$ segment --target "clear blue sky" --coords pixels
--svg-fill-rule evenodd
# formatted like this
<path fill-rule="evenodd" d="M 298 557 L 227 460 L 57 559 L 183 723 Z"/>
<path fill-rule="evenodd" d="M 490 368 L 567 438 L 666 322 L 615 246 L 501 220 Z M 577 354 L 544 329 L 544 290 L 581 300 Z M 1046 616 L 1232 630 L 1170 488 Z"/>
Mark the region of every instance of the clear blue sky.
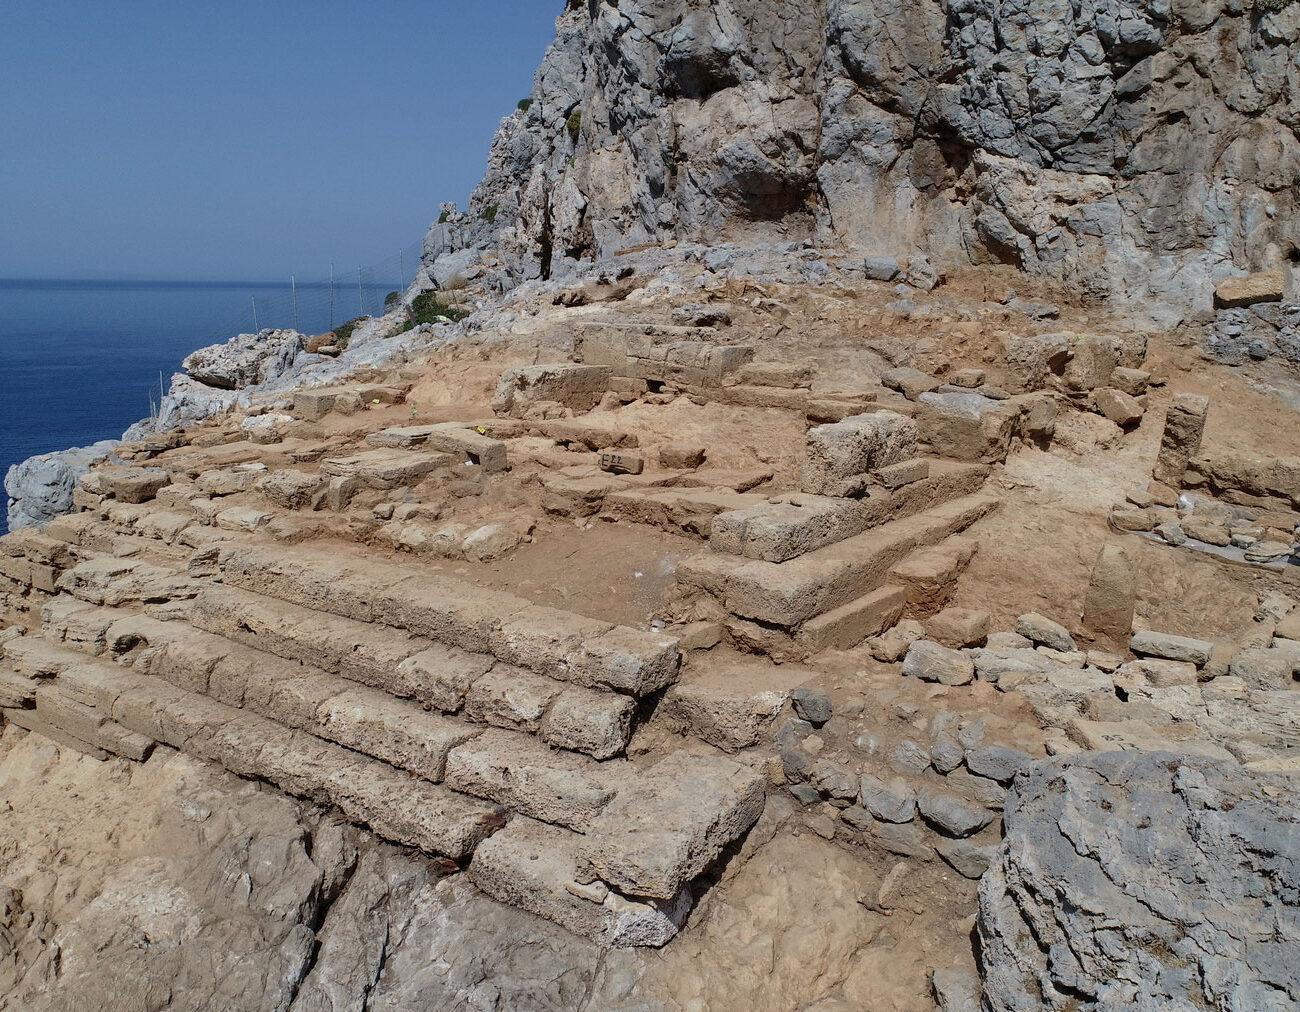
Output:
<path fill-rule="evenodd" d="M 441 200 L 464 202 L 481 175 L 495 125 L 527 94 L 563 4 L 558 0 L 340 0 L 197 3 L 181 0 L 7 0 L 0 28 L 0 276 L 251 280 L 324 277 L 332 260 L 349 267 L 378 261 L 421 239 Z"/>

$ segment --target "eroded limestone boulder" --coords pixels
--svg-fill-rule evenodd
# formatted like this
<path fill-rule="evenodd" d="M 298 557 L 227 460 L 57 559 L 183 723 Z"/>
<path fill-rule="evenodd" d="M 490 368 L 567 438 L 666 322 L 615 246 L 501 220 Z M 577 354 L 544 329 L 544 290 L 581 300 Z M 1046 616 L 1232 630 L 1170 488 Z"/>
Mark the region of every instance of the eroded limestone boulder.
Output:
<path fill-rule="evenodd" d="M 1210 1007 L 1270 1010 L 1294 1009 L 1300 1000 L 1300 935 L 1295 929 L 1300 890 L 1300 808 L 1289 780 L 1246 772 L 1232 763 L 1197 757 L 1127 751 L 1040 762 L 1018 777 L 1006 803 L 1006 837 L 997 859 L 981 881 L 978 929 L 986 1007 L 999 1010 L 1062 1008 L 1159 1010 Z"/>

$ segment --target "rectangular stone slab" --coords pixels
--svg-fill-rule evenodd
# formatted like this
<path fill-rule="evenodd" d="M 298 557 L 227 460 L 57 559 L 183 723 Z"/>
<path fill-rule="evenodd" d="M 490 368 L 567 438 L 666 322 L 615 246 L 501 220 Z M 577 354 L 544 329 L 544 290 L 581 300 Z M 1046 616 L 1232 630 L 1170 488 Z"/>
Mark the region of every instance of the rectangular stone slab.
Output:
<path fill-rule="evenodd" d="M 600 883 L 580 883 L 588 878 L 580 855 L 582 838 L 571 831 L 517 817 L 507 827 L 479 845 L 469 869 L 471 882 L 493 898 L 536 914 L 603 945 L 618 947 L 663 946 L 675 936 L 690 909 L 690 893 L 684 889 L 673 900 L 663 903 L 627 899 Z"/>
<path fill-rule="evenodd" d="M 533 818 L 583 831 L 620 789 L 634 787 L 626 763 L 601 763 L 567 752 L 554 750 L 527 735 L 493 728 L 451 750 L 446 763 L 446 784 L 455 790 L 492 801 Z"/>
<path fill-rule="evenodd" d="M 670 900 L 717 859 L 724 849 L 745 833 L 761 815 L 765 801 L 764 781 L 751 769 L 726 759 L 697 757 L 678 753 L 639 773 L 635 790 L 619 793 L 590 825 L 580 853 L 605 881 L 625 894 Z"/>

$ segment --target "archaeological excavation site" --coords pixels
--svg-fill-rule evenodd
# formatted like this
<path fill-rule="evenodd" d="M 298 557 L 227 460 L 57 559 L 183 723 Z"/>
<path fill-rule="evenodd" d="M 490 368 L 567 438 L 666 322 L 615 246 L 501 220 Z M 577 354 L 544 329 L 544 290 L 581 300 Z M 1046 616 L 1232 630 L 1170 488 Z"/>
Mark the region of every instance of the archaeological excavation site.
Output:
<path fill-rule="evenodd" d="M 1300 1007 L 1300 3 L 1216 0 L 1040 2 L 837 0 L 804 4 L 569 0 L 529 101 L 503 121 L 469 209 L 435 208 L 418 277 L 385 316 L 362 320 L 345 340 L 268 330 L 193 353 L 156 414 L 109 447 L 32 459 L 9 473 L 9 532 L 0 551 L 0 1010 L 618 1010 L 1283 1011 Z"/>

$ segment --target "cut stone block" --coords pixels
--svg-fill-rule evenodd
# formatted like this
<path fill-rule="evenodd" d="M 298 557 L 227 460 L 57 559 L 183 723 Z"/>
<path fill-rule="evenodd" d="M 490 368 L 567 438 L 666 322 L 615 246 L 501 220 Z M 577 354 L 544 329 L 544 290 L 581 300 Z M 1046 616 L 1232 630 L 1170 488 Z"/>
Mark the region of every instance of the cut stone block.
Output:
<path fill-rule="evenodd" d="M 1149 631 L 1140 631 L 1132 636 L 1129 646 L 1132 651 L 1137 654 L 1157 657 L 1175 661 L 1189 662 L 1199 667 L 1203 666 L 1208 662 L 1213 645 L 1210 641 L 1196 639 Z"/>
<path fill-rule="evenodd" d="M 806 457 L 804 466 L 803 491 L 817 495 L 840 496 L 860 493 L 866 484 L 870 473 L 916 456 L 917 428 L 911 419 L 889 410 L 849 417 L 842 422 L 814 427 L 806 434 Z"/>
<path fill-rule="evenodd" d="M 630 738 L 637 703 L 629 696 L 569 685 L 556 697 L 541 724 L 540 737 L 552 746 L 586 754 L 600 760 L 610 759 L 623 753 Z"/>
<path fill-rule="evenodd" d="M 293 411 L 296 417 L 309 421 L 319 421 L 332 411 L 340 391 L 336 389 L 323 389 L 321 390 L 305 390 L 295 391 L 293 398 Z"/>
<path fill-rule="evenodd" d="M 992 463 L 1005 461 L 1018 418 L 1018 411 L 1007 407 L 1004 403 L 973 393 L 942 394 L 935 392 L 922 394 L 916 420 L 916 430 L 920 441 L 928 446 L 934 454 L 958 460 Z"/>
<path fill-rule="evenodd" d="M 1173 402 L 1167 412 L 1161 445 L 1153 475 L 1157 481 L 1179 487 L 1192 457 L 1200 451 L 1209 410 L 1209 401 L 1206 397 L 1184 393 L 1176 394 Z"/>
<path fill-rule="evenodd" d="M 881 377 L 881 384 L 887 388 L 900 392 L 909 400 L 915 401 L 923 394 L 935 390 L 942 385 L 942 381 L 919 370 L 908 367 L 899 367 L 885 372 Z"/>
<path fill-rule="evenodd" d="M 926 621 L 925 628 L 927 638 L 949 648 L 959 648 L 982 645 L 987 638 L 992 620 L 987 612 L 951 607 L 941 611 Z"/>
<path fill-rule="evenodd" d="M 595 407 L 608 387 L 613 370 L 607 366 L 561 364 L 548 364 L 512 369 L 505 372 L 500 378 L 492 404 L 493 411 L 522 418 L 530 405 L 540 402 L 555 402 L 578 411 L 588 411 Z"/>
<path fill-rule="evenodd" d="M 457 713 L 462 709 L 465 698 L 474 682 L 496 663 L 492 657 L 482 654 L 472 654 L 441 644 L 433 644 L 428 648 L 402 661 L 396 668 L 387 684 L 376 686 L 403 696 L 409 696 L 447 713 Z"/>
<path fill-rule="evenodd" d="M 735 752 L 758 744 L 766 730 L 780 712 L 792 688 L 809 677 L 809 673 L 783 666 L 774 670 L 746 666 L 741 671 L 730 667 L 713 671 L 670 688 L 657 712 L 677 728 L 727 752 Z"/>
<path fill-rule="evenodd" d="M 952 537 L 937 546 L 914 552 L 892 568 L 889 578 L 891 582 L 906 589 L 909 614 L 922 617 L 940 611 L 956 588 L 956 582 L 978 550 L 978 542 L 970 538 Z"/>
<path fill-rule="evenodd" d="M 1185 738 L 1173 738 L 1157 731 L 1147 724 L 1137 721 L 1105 722 L 1078 719 L 1070 721 L 1067 730 L 1070 739 L 1085 749 L 1100 751 L 1124 751 L 1131 750 L 1182 753 L 1232 761 L 1231 754 L 1225 749 L 1209 741 Z"/>
<path fill-rule="evenodd" d="M 378 690 L 359 688 L 340 692 L 326 700 L 317 711 L 318 729 L 314 729 L 319 736 L 414 773 L 432 782 L 442 782 L 448 754 L 451 750 L 478 735 L 480 730 L 456 720 L 425 712 L 410 704 L 399 701 Z"/>
<path fill-rule="evenodd" d="M 930 475 L 930 461 L 917 458 L 912 460 L 899 462 L 874 471 L 871 475 L 872 480 L 890 490 L 897 489 L 925 479 Z"/>
<path fill-rule="evenodd" d="M 626 763 L 597 763 L 568 752 L 556 751 L 528 736 L 503 730 L 488 730 L 451 751 L 446 764 L 446 784 L 457 791 L 493 801 L 535 819 L 584 831 L 620 789 L 635 789 L 636 781 Z"/>
<path fill-rule="evenodd" d="M 378 449 L 365 451 L 345 457 L 331 457 L 321 460 L 321 470 L 324 474 L 339 477 L 355 477 L 367 487 L 384 490 L 417 483 L 435 471 L 455 465 L 458 458 L 448 453 L 407 451 Z"/>
<path fill-rule="evenodd" d="M 524 819 L 518 819 L 479 846 L 469 870 L 471 881 L 488 895 L 548 919 L 599 944 L 618 947 L 663 946 L 675 936 L 690 909 L 690 892 L 685 887 L 667 903 L 627 899 L 597 881 L 589 884 L 582 855 L 583 838 L 570 831 Z"/>
<path fill-rule="evenodd" d="M 1281 270 L 1256 273 L 1242 277 L 1226 278 L 1215 286 L 1215 303 L 1220 308 L 1229 309 L 1249 306 L 1262 302 L 1280 302 L 1285 294 L 1285 273 Z"/>
<path fill-rule="evenodd" d="M 713 553 L 688 558 L 679 564 L 678 580 L 714 594 L 734 615 L 787 628 L 796 627 L 814 616 L 841 606 L 881 586 L 890 570 L 914 549 L 935 544 L 962 530 L 999 506 L 999 500 L 987 496 L 967 496 L 856 536 L 780 564 L 749 560 Z"/>
<path fill-rule="evenodd" d="M 1122 428 L 1126 428 L 1135 425 L 1141 421 L 1145 413 L 1143 406 L 1132 396 L 1117 389 L 1106 387 L 1095 390 L 1094 396 L 1097 409 L 1104 416 Z"/>
<path fill-rule="evenodd" d="M 684 885 L 696 878 L 757 821 L 765 804 L 765 790 L 762 779 L 753 770 L 728 760 L 701 758 L 678 753 L 641 772 L 634 791 L 620 792 L 592 822 L 580 853 L 606 882 L 625 894 L 665 900 L 674 900 Z"/>
<path fill-rule="evenodd" d="M 907 605 L 907 591 L 902 587 L 886 586 L 869 592 L 861 597 L 808 620 L 796 633 L 796 641 L 810 653 L 828 649 L 846 650 L 892 627 L 902 617 Z"/>
<path fill-rule="evenodd" d="M 540 729 L 542 718 L 563 689 L 562 684 L 553 679 L 502 663 L 478 678 L 470 688 L 465 698 L 464 714 L 471 719 L 497 727 L 524 730 L 535 733 Z"/>

